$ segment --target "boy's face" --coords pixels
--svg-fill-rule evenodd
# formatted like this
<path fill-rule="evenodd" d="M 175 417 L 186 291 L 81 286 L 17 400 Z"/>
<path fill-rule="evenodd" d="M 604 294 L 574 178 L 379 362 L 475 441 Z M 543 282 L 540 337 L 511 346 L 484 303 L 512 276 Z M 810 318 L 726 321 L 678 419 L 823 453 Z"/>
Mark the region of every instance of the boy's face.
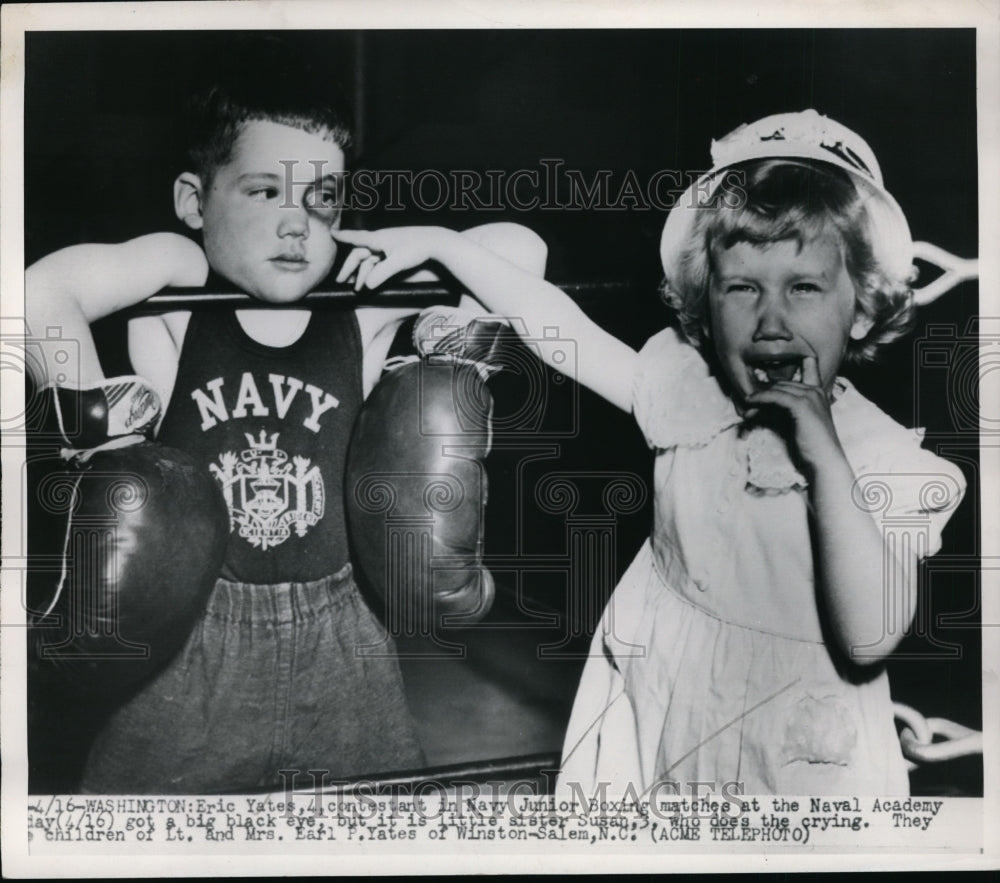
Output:
<path fill-rule="evenodd" d="M 209 188 L 201 194 L 203 244 L 210 267 L 252 296 L 273 303 L 293 302 L 304 296 L 329 274 L 338 251 L 329 231 L 340 224 L 340 190 L 343 182 L 344 156 L 340 147 L 316 134 L 269 121 L 253 121 L 246 124 L 235 142 L 231 160 L 217 170 Z"/>
<path fill-rule="evenodd" d="M 833 234 L 825 233 L 801 244 L 789 239 L 761 246 L 740 242 L 727 249 L 713 250 L 709 295 L 712 329 L 711 333 L 718 359 L 739 401 L 779 380 L 802 382 L 804 357 L 815 357 L 822 388 L 830 394 L 850 338 L 860 339 L 869 331 L 870 323 L 856 312 L 856 290 L 845 265 L 840 238 Z"/>

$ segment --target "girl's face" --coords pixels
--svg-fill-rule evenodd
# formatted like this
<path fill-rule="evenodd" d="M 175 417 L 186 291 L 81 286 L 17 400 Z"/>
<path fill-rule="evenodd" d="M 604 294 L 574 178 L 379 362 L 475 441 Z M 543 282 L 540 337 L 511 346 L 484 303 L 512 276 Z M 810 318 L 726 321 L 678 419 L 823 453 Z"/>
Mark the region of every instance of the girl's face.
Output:
<path fill-rule="evenodd" d="M 855 287 L 845 267 L 842 243 L 835 233 L 825 232 L 801 244 L 793 239 L 761 245 L 740 242 L 727 249 L 717 248 L 712 250 L 709 295 L 711 334 L 717 357 L 739 405 L 750 395 L 780 380 L 801 382 L 803 358 L 815 356 L 823 390 L 829 395 L 850 338 L 862 339 L 872 325 L 866 317 L 857 315 Z"/>

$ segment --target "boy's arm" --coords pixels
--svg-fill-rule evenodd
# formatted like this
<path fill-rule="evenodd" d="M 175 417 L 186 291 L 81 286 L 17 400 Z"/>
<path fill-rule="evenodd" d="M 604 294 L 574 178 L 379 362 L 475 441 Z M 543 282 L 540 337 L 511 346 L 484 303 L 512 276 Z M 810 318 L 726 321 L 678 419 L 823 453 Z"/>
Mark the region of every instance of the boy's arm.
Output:
<path fill-rule="evenodd" d="M 128 323 L 128 353 L 134 372 L 151 383 L 160 395 L 164 407 L 170 400 L 176 379 L 181 348 L 192 313 L 184 311 L 157 315 L 141 315 L 130 319 Z M 165 408 L 160 420 L 165 416 Z"/>
<path fill-rule="evenodd" d="M 367 399 L 382 373 L 384 364 L 396 334 L 402 322 L 419 311 L 415 308 L 405 307 L 395 308 L 361 307 L 355 311 L 359 327 L 363 352 L 362 375 L 363 396 Z"/>
<path fill-rule="evenodd" d="M 174 233 L 154 233 L 119 244 L 80 244 L 52 253 L 31 266 L 25 272 L 26 320 L 31 335 L 45 337 L 48 328 L 59 328 L 63 338 L 79 341 L 80 364 L 70 366 L 46 362 L 43 366 L 30 365 L 31 376 L 40 386 L 62 373 L 66 378 L 60 385 L 84 386 L 100 382 L 104 377 L 89 327 L 92 322 L 140 302 L 167 286 L 202 286 L 207 278 L 208 266 L 203 252 L 193 241 Z"/>
<path fill-rule="evenodd" d="M 561 290 L 490 251 L 468 237 L 443 228 L 427 227 L 410 227 L 367 231 L 331 231 L 336 240 L 370 251 L 373 257 L 359 269 L 357 285 L 374 288 L 397 274 L 431 261 L 438 261 L 469 291 L 491 311 L 514 320 L 514 327 L 553 368 L 576 379 L 625 411 L 631 411 L 632 385 L 637 354 L 634 350 L 600 328 Z M 573 364 L 566 364 L 566 339 L 576 342 L 577 356 Z M 349 276 L 351 268 L 341 278 Z"/>

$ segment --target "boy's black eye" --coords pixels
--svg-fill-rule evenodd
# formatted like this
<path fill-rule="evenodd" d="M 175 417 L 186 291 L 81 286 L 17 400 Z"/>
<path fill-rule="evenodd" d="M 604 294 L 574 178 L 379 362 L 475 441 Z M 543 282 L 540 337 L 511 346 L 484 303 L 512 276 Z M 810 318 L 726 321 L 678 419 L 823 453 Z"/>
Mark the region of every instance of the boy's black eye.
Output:
<path fill-rule="evenodd" d="M 339 208 L 339 200 L 338 195 L 335 191 L 323 189 L 311 192 L 306 199 L 306 204 L 308 208 L 334 210 Z"/>
<path fill-rule="evenodd" d="M 278 194 L 277 188 L 273 187 L 259 187 L 248 190 L 248 195 L 253 199 L 260 201 L 264 201 L 276 198 Z"/>

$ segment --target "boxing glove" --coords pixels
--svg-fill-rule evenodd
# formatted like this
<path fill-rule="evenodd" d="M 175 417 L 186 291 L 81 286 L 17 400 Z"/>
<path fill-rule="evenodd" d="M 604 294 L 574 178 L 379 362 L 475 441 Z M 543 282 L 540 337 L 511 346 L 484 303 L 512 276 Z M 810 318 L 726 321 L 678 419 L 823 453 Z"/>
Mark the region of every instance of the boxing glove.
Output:
<path fill-rule="evenodd" d="M 33 433 L 29 427 L 27 475 L 29 567 L 27 585 L 29 672 L 41 682 L 63 684 L 78 693 L 99 692 L 106 698 L 134 687 L 160 670 L 185 642 L 215 582 L 221 564 L 229 529 L 227 508 L 215 481 L 190 455 L 149 441 L 160 411 L 158 395 L 141 377 L 112 379 L 90 389 L 76 390 L 48 386 L 38 391 L 34 410 L 42 416 Z"/>
<path fill-rule="evenodd" d="M 360 412 L 348 451 L 346 505 L 352 554 L 362 578 L 382 600 L 386 624 L 392 634 L 428 634 L 442 624 L 442 616 L 453 615 L 455 625 L 471 624 L 487 614 L 495 595 L 493 577 L 482 564 L 483 528 L 488 484 L 484 461 L 490 449 L 493 400 L 484 380 L 497 368 L 496 356 L 510 330 L 496 319 L 465 319 L 454 311 L 425 313 L 414 327 L 414 343 L 422 358 L 408 361 L 383 375 Z"/>

